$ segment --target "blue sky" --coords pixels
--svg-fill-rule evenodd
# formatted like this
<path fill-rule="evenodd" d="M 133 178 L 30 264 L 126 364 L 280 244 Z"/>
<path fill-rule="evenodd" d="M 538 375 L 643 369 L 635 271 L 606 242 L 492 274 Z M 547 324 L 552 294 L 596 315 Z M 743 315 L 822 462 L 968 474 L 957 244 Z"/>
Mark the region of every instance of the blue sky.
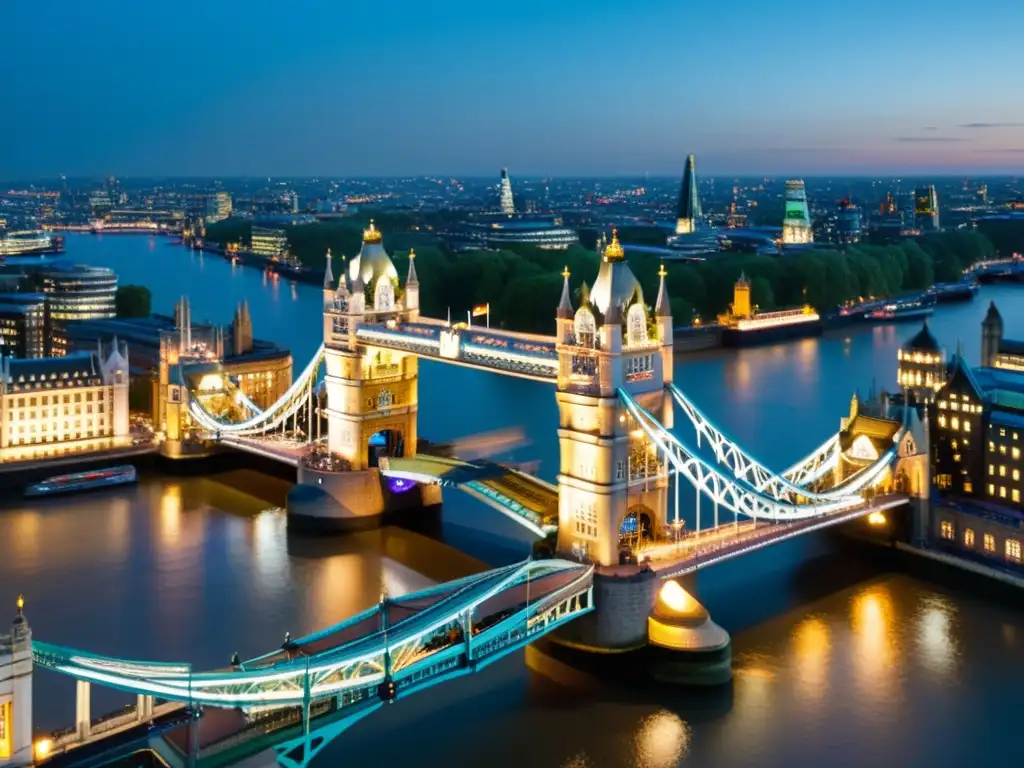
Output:
<path fill-rule="evenodd" d="M 2 0 L 0 27 L 21 32 L 6 36 L 0 59 L 6 116 L 0 122 L 0 179 L 52 174 L 185 175 L 492 175 L 504 165 L 517 175 L 677 174 L 687 152 L 695 152 L 703 174 L 951 173 L 1024 172 L 1024 1 L 862 0 L 842 4 L 823 0 L 619 0 L 459 0 L 355 2 L 351 0 L 52 0 L 44 5 L 34 0 Z"/>

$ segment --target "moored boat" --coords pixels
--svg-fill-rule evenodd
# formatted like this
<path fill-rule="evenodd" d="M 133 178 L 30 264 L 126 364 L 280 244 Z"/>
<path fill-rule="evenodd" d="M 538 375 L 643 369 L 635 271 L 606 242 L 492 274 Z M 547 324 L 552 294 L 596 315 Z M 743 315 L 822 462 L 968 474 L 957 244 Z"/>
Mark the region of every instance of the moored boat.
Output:
<path fill-rule="evenodd" d="M 125 465 L 106 469 L 86 471 L 51 477 L 39 483 L 28 486 L 25 490 L 25 495 L 31 497 L 52 495 L 89 490 L 132 483 L 138 481 L 135 466 Z"/>

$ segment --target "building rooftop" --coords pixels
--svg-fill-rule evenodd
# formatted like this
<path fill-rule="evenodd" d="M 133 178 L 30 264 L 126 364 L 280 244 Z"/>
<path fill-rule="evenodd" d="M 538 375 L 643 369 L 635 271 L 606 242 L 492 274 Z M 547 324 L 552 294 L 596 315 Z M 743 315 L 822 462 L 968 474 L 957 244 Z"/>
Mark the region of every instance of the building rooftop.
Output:
<path fill-rule="evenodd" d="M 932 352 L 940 352 L 941 348 L 938 342 L 930 330 L 927 320 L 925 320 L 920 331 L 911 339 L 903 345 L 903 350 L 912 350 Z"/>

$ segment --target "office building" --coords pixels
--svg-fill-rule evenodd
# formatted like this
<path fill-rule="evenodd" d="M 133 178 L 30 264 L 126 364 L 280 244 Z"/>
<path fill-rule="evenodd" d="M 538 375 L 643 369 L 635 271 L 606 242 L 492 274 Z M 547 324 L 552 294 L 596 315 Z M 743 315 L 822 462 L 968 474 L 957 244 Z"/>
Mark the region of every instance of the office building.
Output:
<path fill-rule="evenodd" d="M 804 182 L 800 180 L 787 180 L 785 184 L 785 210 L 782 231 L 782 245 L 798 245 L 809 244 L 813 242 L 811 223 Z"/>
<path fill-rule="evenodd" d="M 230 194 L 224 191 L 220 191 L 206 199 L 205 212 L 205 219 L 206 223 L 214 223 L 229 218 L 232 212 L 232 200 Z"/>
<path fill-rule="evenodd" d="M 501 173 L 499 187 L 499 209 L 501 213 L 510 215 L 515 213 L 515 209 L 510 179 L 506 168 L 502 168 Z"/>
<path fill-rule="evenodd" d="M 677 212 L 676 235 L 689 234 L 699 228 L 702 215 L 701 206 L 695 171 L 695 158 L 693 154 L 688 154 L 683 176 Z"/>
<path fill-rule="evenodd" d="M 56 356 L 63 353 L 54 352 L 54 335 L 49 327 L 45 294 L 31 293 L 15 293 L 13 294 L 0 294 L 0 355 L 23 359 Z"/>
<path fill-rule="evenodd" d="M 836 241 L 843 244 L 852 244 L 861 241 L 862 228 L 861 213 L 859 208 L 853 204 L 847 199 L 843 199 L 838 206 L 836 225 Z"/>
<path fill-rule="evenodd" d="M 939 230 L 939 214 L 937 193 L 934 185 L 918 187 L 915 191 L 915 202 L 914 213 L 915 229 L 924 232 L 933 232 Z"/>
<path fill-rule="evenodd" d="M 58 263 L 39 272 L 51 319 L 55 321 L 69 321 L 100 318 L 111 318 L 116 316 L 115 297 L 118 285 L 117 274 L 108 268 L 76 264 Z"/>
<path fill-rule="evenodd" d="M 96 352 L 79 352 L 64 357 L 23 360 L 0 357 L 0 461 L 30 460 L 82 452 L 102 451 L 129 444 L 128 395 L 129 378 L 127 348 L 115 340 L 111 344 L 101 345 Z"/>
<path fill-rule="evenodd" d="M 253 254 L 271 259 L 278 259 L 287 255 L 289 251 L 287 236 L 285 230 L 253 226 L 251 230 L 251 244 L 250 249 Z"/>

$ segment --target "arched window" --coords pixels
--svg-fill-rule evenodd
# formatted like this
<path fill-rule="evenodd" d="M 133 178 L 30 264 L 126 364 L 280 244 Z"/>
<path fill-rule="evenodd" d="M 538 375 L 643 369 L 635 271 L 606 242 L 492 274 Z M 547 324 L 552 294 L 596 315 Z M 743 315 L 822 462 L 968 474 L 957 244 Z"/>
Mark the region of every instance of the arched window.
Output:
<path fill-rule="evenodd" d="M 394 311 L 395 307 L 395 294 L 394 287 L 389 276 L 385 274 L 380 276 L 377 281 L 374 294 L 374 309 L 377 311 Z"/>
<path fill-rule="evenodd" d="M 636 302 L 629 309 L 627 315 L 627 346 L 632 346 L 646 343 L 647 339 L 647 321 L 645 309 L 641 303 Z"/>
<path fill-rule="evenodd" d="M 596 322 L 593 313 L 585 307 L 578 309 L 575 315 L 574 327 L 577 343 L 582 346 L 590 347 L 594 346 L 596 330 Z"/>

